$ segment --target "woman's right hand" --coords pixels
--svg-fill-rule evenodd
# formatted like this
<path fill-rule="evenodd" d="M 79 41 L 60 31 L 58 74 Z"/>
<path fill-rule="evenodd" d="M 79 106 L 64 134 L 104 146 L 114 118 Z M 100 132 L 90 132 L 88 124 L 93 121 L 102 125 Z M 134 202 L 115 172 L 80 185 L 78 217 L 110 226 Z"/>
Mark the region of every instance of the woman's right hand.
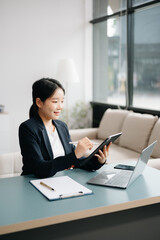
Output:
<path fill-rule="evenodd" d="M 91 150 L 93 146 L 92 142 L 86 137 L 78 141 L 77 148 L 76 146 L 75 153 L 76 157 L 79 158 L 83 157 L 84 155 L 87 151 L 87 150 Z"/>

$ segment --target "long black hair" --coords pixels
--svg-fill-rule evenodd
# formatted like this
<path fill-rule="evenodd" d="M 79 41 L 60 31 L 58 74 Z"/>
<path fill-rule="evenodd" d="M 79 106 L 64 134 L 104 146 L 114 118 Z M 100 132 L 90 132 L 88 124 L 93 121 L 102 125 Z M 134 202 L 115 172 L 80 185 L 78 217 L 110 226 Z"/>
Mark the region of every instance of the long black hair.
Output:
<path fill-rule="evenodd" d="M 38 106 L 36 104 L 36 98 L 41 98 L 39 99 L 43 102 L 48 98 L 54 93 L 56 89 L 61 88 L 65 95 L 65 91 L 63 87 L 60 82 L 54 79 L 48 78 L 43 78 L 33 83 L 32 88 L 32 95 L 33 103 L 29 111 L 29 116 L 30 118 L 34 117 L 38 115 Z"/>

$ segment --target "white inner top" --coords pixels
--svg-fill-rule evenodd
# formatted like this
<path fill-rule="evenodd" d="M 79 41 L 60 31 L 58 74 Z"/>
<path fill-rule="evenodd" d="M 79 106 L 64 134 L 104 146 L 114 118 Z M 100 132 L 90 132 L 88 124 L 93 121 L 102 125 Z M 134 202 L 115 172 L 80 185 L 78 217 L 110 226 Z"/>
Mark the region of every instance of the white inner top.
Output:
<path fill-rule="evenodd" d="M 55 127 L 55 129 L 54 132 L 51 132 L 47 130 L 47 131 L 51 145 L 54 157 L 55 158 L 59 157 L 60 156 L 64 156 L 65 154 L 64 149 L 62 143 L 60 139 L 57 131 Z"/>

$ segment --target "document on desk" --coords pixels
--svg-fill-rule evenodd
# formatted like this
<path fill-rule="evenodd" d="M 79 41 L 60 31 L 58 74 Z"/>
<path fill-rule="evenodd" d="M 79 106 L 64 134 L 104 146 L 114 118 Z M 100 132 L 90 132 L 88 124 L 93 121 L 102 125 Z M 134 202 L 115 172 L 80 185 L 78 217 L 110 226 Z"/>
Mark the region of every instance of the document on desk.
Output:
<path fill-rule="evenodd" d="M 41 179 L 31 180 L 30 183 L 36 188 L 49 200 L 55 200 L 67 198 L 76 197 L 85 195 L 94 193 L 89 189 L 80 184 L 71 178 L 67 176 L 62 176 L 60 177 L 56 177 Z"/>

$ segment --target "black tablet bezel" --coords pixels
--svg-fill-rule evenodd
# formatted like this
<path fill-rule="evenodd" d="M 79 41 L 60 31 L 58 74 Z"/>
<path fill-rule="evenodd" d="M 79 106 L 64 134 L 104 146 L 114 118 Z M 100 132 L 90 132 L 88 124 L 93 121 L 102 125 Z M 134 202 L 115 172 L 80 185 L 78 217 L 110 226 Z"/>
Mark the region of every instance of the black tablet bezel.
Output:
<path fill-rule="evenodd" d="M 87 156 L 84 162 L 85 163 L 91 160 L 95 155 L 95 154 L 99 154 L 99 150 L 102 150 L 103 152 L 103 148 L 106 144 L 107 147 L 111 141 L 113 143 L 116 139 L 122 135 L 122 132 L 115 134 L 108 137 L 91 153 L 88 157 Z"/>

